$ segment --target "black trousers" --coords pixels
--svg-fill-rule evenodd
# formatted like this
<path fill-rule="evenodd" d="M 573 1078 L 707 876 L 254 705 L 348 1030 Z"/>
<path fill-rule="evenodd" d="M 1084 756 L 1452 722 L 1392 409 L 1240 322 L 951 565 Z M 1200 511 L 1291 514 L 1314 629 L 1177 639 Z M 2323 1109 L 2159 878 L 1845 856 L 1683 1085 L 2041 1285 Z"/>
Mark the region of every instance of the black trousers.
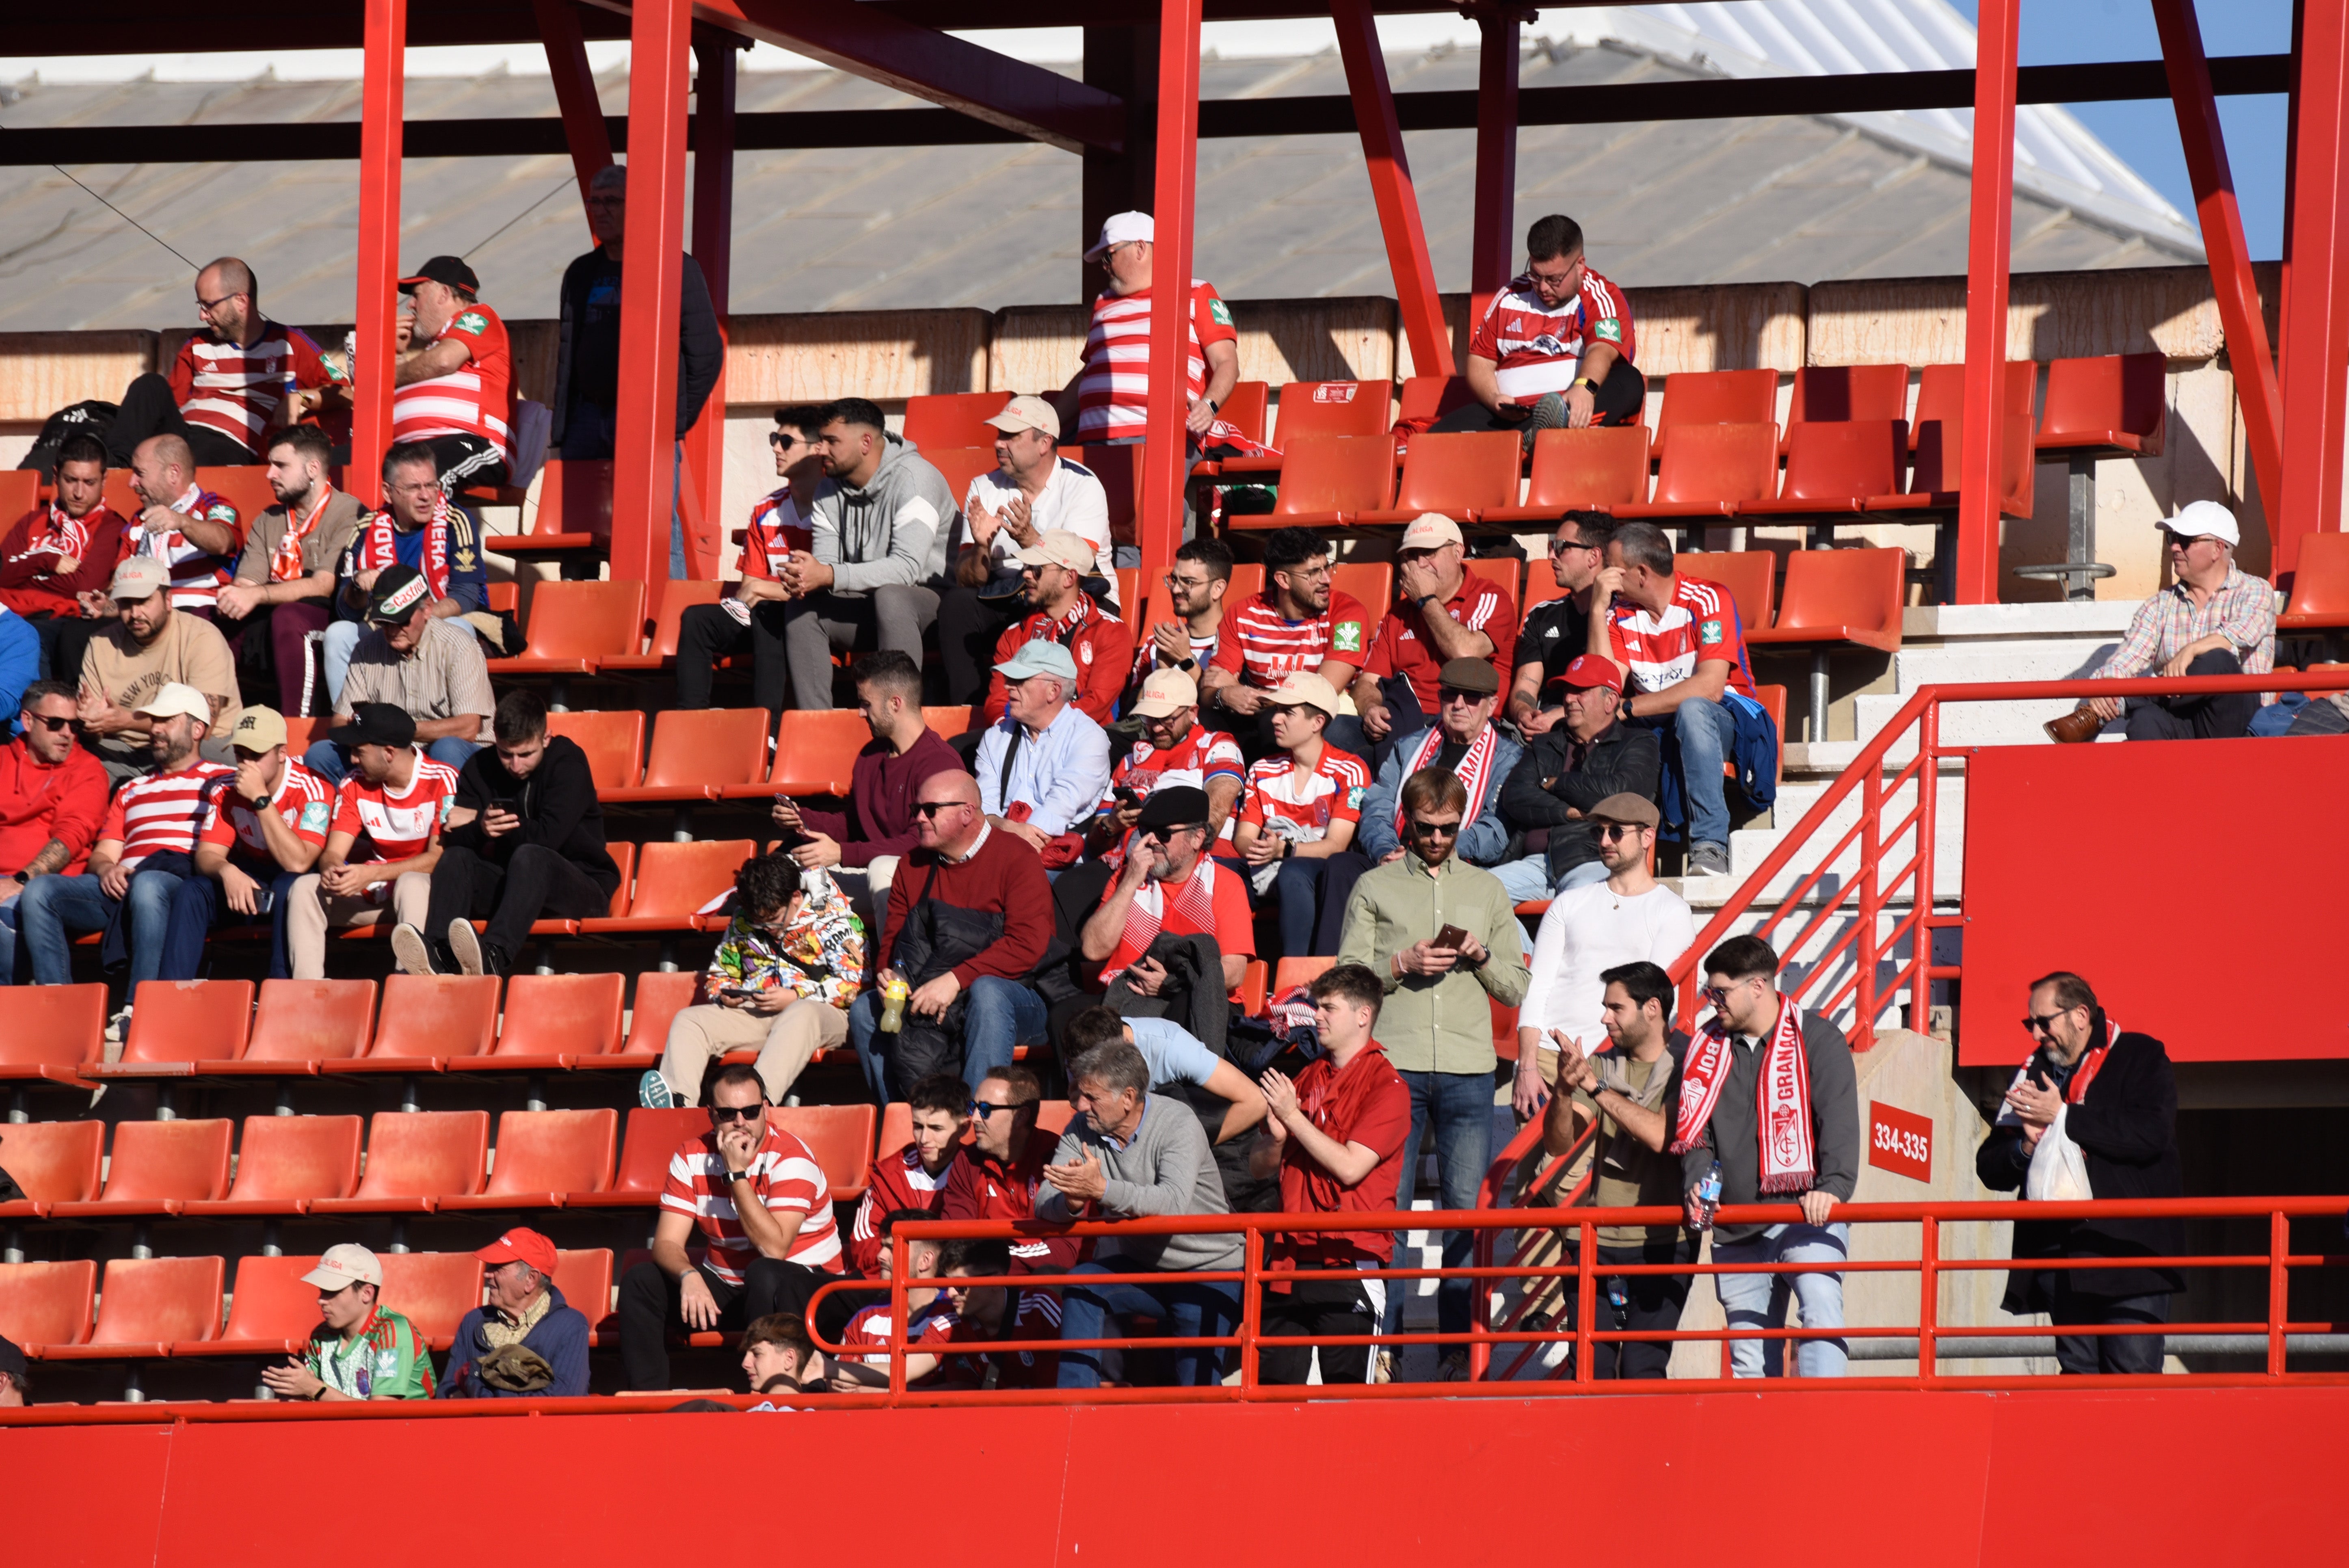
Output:
<path fill-rule="evenodd" d="M 503 449 L 481 436 L 453 435 L 424 438 L 421 443 L 432 450 L 443 492 L 452 496 L 467 486 L 501 486 L 506 482 L 508 470 Z"/>
<path fill-rule="evenodd" d="M 1619 425 L 1636 422 L 1644 407 L 1645 377 L 1619 355 L 1594 394 L 1593 422 L 1599 425 Z M 1505 429 L 1520 430 L 1531 437 L 1523 417 L 1507 420 L 1475 400 L 1435 421 L 1429 433 Z"/>
<path fill-rule="evenodd" d="M 1597 1284 L 1597 1331 L 1669 1333 L 1677 1329 L 1694 1276 L 1690 1274 L 1608 1275 L 1602 1273 Z M 1660 1379 L 1665 1377 L 1674 1346 L 1669 1341 L 1611 1341 L 1592 1345 L 1595 1379 Z M 1697 1247 L 1683 1232 L 1676 1242 L 1650 1242 L 1639 1247 L 1599 1246 L 1597 1251 L 1599 1265 L 1694 1264 Z M 1566 1292 L 1565 1328 L 1578 1327 L 1578 1283 L 1571 1278 L 1559 1280 Z M 1569 1264 L 1578 1257 L 1578 1244 L 1570 1239 L 1565 1244 Z M 1623 1305 L 1614 1305 L 1614 1295 L 1619 1290 Z"/>
<path fill-rule="evenodd" d="M 532 923 L 541 918 L 571 919 L 601 916 L 608 912 L 610 896 L 587 872 L 559 851 L 543 845 L 518 846 L 502 867 L 466 847 L 445 847 L 432 874 L 426 934 L 429 943 L 442 944 L 452 921 L 482 917 L 488 921 L 485 941 L 512 961 L 528 940 Z"/>
<path fill-rule="evenodd" d="M 719 604 L 691 605 L 681 614 L 675 673 L 677 707 L 688 711 L 709 707 L 714 670 L 719 659 L 749 652 L 752 660 L 753 703 L 774 716 L 782 712 L 790 690 L 789 673 L 784 649 L 784 601 L 765 599 L 751 606 L 750 625 L 745 626 Z"/>
<path fill-rule="evenodd" d="M 667 1336 L 672 1328 L 683 1332 L 682 1278 L 672 1278 L 649 1261 L 628 1271 L 617 1295 L 624 1368 L 631 1390 L 666 1389 L 671 1387 Z M 719 1311 L 719 1327 L 738 1332 L 758 1319 L 777 1312 L 804 1313 L 805 1305 L 826 1277 L 803 1264 L 756 1257 L 743 1266 L 744 1284 L 739 1287 L 722 1281 L 704 1264 L 697 1267 Z"/>
<path fill-rule="evenodd" d="M 2127 1374 L 2158 1375 L 2163 1367 L 2165 1341 L 2162 1335 L 2058 1335 L 2055 1338 L 2056 1357 L 2065 1375 Z M 2168 1294 L 2117 1297 L 2076 1294 L 2066 1287 L 2076 1270 L 2055 1271 L 2050 1317 L 2055 1326 L 2168 1323 L 2171 1305 Z"/>
<path fill-rule="evenodd" d="M 978 590 L 958 583 L 942 593 L 936 620 L 948 704 L 961 706 L 975 706 L 985 696 L 995 659 L 996 645 L 1003 632 L 1025 615 L 1028 609 L 1017 593 L 1000 597 L 983 597 Z"/>
<path fill-rule="evenodd" d="M 167 377 L 151 372 L 134 378 L 124 392 L 118 413 L 105 438 L 109 467 L 128 468 L 138 445 L 156 434 L 174 434 L 187 440 L 198 466 L 251 466 L 262 460 L 250 448 L 216 429 L 190 424 L 181 414 Z"/>
<path fill-rule="evenodd" d="M 1350 1336 L 1369 1335 L 1378 1331 L 1372 1304 L 1361 1280 L 1299 1278 L 1286 1294 L 1265 1288 L 1259 1308 L 1261 1333 L 1279 1336 L 1310 1335 Z M 1308 1383 L 1313 1356 L 1318 1347 L 1323 1385 L 1361 1384 L 1369 1380 L 1371 1347 L 1366 1346 L 1321 1346 L 1307 1344 L 1278 1346 L 1262 1344 L 1258 1353 L 1258 1381 L 1269 1385 L 1297 1386 Z"/>
<path fill-rule="evenodd" d="M 2248 735 L 2250 724 L 2260 709 L 2259 694 L 2251 692 L 2130 699 L 2126 718 L 2127 737 L 2131 741 L 2241 738 Z M 2224 649 L 2204 652 L 2189 663 L 2187 673 L 2193 676 L 2242 675 L 2239 656 Z"/>

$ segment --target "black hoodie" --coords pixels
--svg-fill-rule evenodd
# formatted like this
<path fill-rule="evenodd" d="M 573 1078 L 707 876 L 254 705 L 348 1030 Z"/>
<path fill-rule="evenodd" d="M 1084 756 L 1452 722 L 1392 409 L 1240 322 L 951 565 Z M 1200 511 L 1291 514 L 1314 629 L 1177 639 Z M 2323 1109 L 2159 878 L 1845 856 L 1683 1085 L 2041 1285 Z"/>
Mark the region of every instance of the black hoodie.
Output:
<path fill-rule="evenodd" d="M 541 763 L 524 779 L 517 780 L 504 766 L 493 746 L 476 751 L 460 770 L 453 805 L 476 811 L 475 820 L 443 830 L 442 843 L 470 851 L 502 866 L 520 845 L 537 844 L 556 850 L 596 882 L 607 896 L 617 890 L 621 877 L 605 847 L 603 816 L 587 758 L 581 747 L 564 736 L 549 736 Z M 482 831 L 478 815 L 498 799 L 515 800 L 522 825 L 516 832 L 492 838 Z"/>

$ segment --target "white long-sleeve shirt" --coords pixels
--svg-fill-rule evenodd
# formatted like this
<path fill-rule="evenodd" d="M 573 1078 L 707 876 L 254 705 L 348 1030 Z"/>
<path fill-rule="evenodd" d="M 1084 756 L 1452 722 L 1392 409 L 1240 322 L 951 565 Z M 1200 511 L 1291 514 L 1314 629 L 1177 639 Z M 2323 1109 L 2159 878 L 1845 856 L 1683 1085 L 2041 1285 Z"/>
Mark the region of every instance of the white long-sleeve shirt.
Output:
<path fill-rule="evenodd" d="M 1640 895 L 1623 896 L 1601 882 L 1556 896 L 1539 923 L 1530 963 L 1530 983 L 1518 1014 L 1520 1026 L 1543 1030 L 1541 1049 L 1557 1049 L 1547 1032 L 1556 1027 L 1589 1053 L 1604 1047 L 1602 973 L 1616 966 L 1644 960 L 1667 969 L 1695 942 L 1697 927 L 1689 906 L 1676 892 L 1660 884 Z"/>

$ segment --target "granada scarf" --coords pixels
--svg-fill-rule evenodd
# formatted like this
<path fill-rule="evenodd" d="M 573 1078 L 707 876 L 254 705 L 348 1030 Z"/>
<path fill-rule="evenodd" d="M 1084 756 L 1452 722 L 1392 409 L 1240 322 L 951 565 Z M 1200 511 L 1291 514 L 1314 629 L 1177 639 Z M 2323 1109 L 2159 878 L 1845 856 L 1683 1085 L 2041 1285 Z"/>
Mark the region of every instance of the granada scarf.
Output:
<path fill-rule="evenodd" d="M 1763 1061 L 1757 1088 L 1756 1119 L 1762 1194 L 1795 1194 L 1810 1189 L 1816 1167 L 1808 1092 L 1807 1060 L 1800 1031 L 1800 1008 L 1781 992 L 1777 1025 L 1762 1047 Z M 1687 1055 L 1671 1154 L 1682 1154 L 1694 1146 L 1711 1119 L 1729 1070 L 1734 1046 L 1718 1016 L 1700 1030 Z"/>
<path fill-rule="evenodd" d="M 84 518 L 76 520 L 53 501 L 47 505 L 48 526 L 47 531 L 29 540 L 23 558 L 46 553 L 60 558 L 55 570 L 60 574 L 69 574 L 75 568 L 63 564 L 68 559 L 77 565 L 86 557 L 91 524 L 102 516 L 105 510 L 102 503 Z"/>
<path fill-rule="evenodd" d="M 450 575 L 449 548 L 451 509 L 445 493 L 435 492 L 432 515 L 424 529 L 426 536 L 421 569 L 435 600 L 448 596 Z M 370 514 L 363 520 L 351 549 L 355 573 L 378 571 L 397 563 L 393 518 L 388 509 Z"/>
<path fill-rule="evenodd" d="M 1132 952 L 1138 957 L 1146 954 L 1166 918 L 1180 916 L 1191 931 L 1214 932 L 1214 880 L 1219 871 L 1213 857 L 1204 853 L 1193 875 L 1175 888 L 1169 904 L 1164 883 L 1153 879 L 1137 890 L 1130 904 L 1122 934 L 1120 950 Z M 1123 972 L 1122 967 L 1104 970 L 1100 979 L 1104 986 Z"/>
<path fill-rule="evenodd" d="M 1467 804 L 1460 826 L 1464 833 L 1483 811 L 1486 790 L 1493 782 L 1493 763 L 1497 746 L 1497 732 L 1488 721 L 1471 745 L 1456 771 L 1465 789 Z M 1407 780 L 1413 773 L 1430 766 L 1447 738 L 1440 725 L 1430 727 L 1402 777 Z M 1393 831 L 1399 841 L 1408 840 L 1400 789 L 1393 818 Z"/>
<path fill-rule="evenodd" d="M 331 485 L 322 485 L 323 495 L 305 519 L 295 520 L 291 506 L 287 508 L 288 528 L 273 552 L 270 581 L 274 583 L 291 581 L 303 576 L 302 544 L 316 527 L 326 507 L 334 500 L 335 490 Z"/>

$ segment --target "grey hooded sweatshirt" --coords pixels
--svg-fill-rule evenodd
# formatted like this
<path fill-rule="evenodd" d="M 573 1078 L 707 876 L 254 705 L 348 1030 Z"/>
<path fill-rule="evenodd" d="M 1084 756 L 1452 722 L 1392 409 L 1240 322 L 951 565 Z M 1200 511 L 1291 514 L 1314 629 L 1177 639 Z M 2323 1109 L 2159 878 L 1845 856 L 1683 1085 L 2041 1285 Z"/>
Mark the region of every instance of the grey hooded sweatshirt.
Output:
<path fill-rule="evenodd" d="M 944 476 L 901 436 L 887 434 L 882 462 L 868 484 L 858 489 L 829 478 L 821 484 L 812 506 L 812 548 L 817 560 L 833 568 L 833 593 L 861 596 L 892 583 L 937 588 L 945 586 L 947 542 L 958 506 Z"/>

